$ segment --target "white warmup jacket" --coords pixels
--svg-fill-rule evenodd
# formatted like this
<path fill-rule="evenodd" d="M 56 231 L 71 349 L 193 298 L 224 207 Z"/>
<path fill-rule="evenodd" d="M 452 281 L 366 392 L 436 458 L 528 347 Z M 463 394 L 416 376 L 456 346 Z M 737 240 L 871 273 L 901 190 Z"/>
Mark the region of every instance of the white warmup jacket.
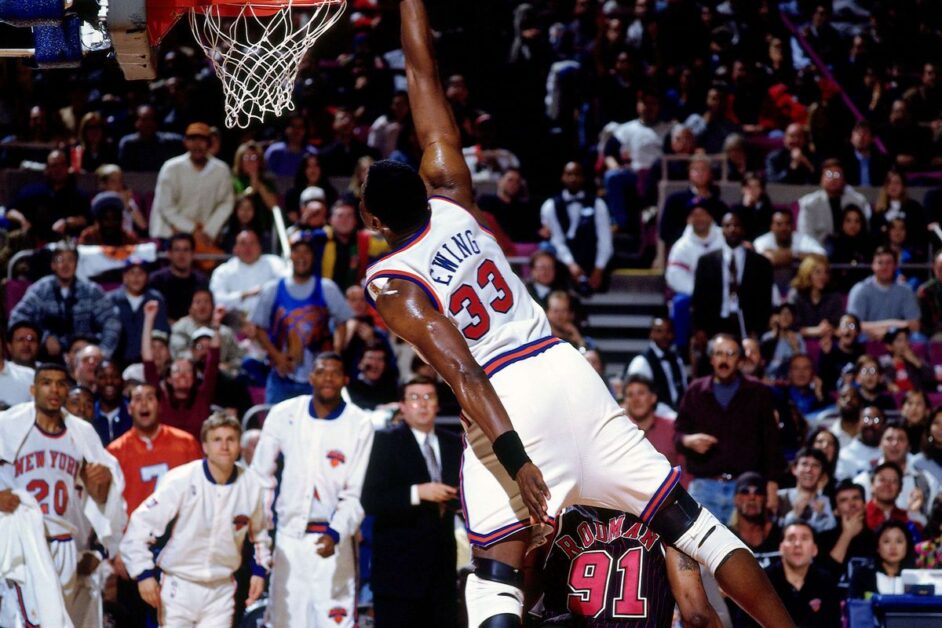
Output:
<path fill-rule="evenodd" d="M 156 574 L 151 545 L 166 532 L 174 520 L 170 538 L 157 557 L 156 564 L 166 573 L 192 582 L 210 583 L 229 578 L 241 565 L 243 543 L 247 535 L 255 548 L 253 574 L 262 575 L 269 570 L 271 545 L 263 503 L 264 492 L 256 477 L 237 464 L 228 483 L 218 484 L 212 479 L 206 459 L 191 462 L 173 469 L 166 474 L 155 492 L 132 513 L 120 550 L 129 574 L 140 581 Z"/>
<path fill-rule="evenodd" d="M 278 455 L 283 454 L 284 462 L 277 505 L 278 533 L 297 538 L 303 538 L 308 521 L 326 522 L 335 539 L 352 536 L 357 530 L 364 516 L 360 498 L 374 434 L 369 416 L 357 406 L 343 402 L 333 413 L 323 418 L 314 418 L 311 413 L 312 396 L 303 395 L 278 404 L 268 413 L 254 456 L 251 469 L 259 475 L 268 492 L 267 506 L 271 508 L 276 482 L 275 474 Z"/>
<path fill-rule="evenodd" d="M 695 234 L 691 225 L 687 225 L 681 237 L 673 246 L 668 257 L 665 279 L 668 287 L 676 293 L 692 295 L 693 291 L 695 274 L 699 259 L 702 255 L 718 250 L 722 247 L 723 242 L 722 229 L 713 223 L 706 237 L 702 238 Z"/>

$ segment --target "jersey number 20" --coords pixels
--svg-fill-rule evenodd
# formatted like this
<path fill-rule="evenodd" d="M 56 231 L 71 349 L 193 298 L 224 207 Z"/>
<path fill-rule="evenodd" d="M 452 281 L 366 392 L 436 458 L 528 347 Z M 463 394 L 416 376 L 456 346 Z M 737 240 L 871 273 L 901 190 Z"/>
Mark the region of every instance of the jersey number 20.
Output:
<path fill-rule="evenodd" d="M 31 492 L 40 506 L 43 514 L 49 514 L 49 503 L 46 501 L 49 496 L 49 485 L 46 480 L 38 479 L 34 479 L 28 483 L 26 487 L 27 491 Z M 68 506 L 68 488 L 66 484 L 62 479 L 55 482 L 53 492 L 53 509 L 55 513 L 60 516 L 64 515 Z"/>
<path fill-rule="evenodd" d="M 489 312 L 475 288 L 466 283 L 460 286 L 453 292 L 449 301 L 449 310 L 452 315 L 456 315 L 465 309 L 472 318 L 472 322 L 460 329 L 467 339 L 475 341 L 483 337 L 489 330 L 491 325 Z M 478 288 L 483 289 L 492 284 L 498 295 L 489 302 L 490 309 L 499 313 L 508 313 L 513 306 L 513 298 L 511 290 L 494 262 L 487 258 L 479 266 L 476 272 L 476 282 Z"/>
<path fill-rule="evenodd" d="M 598 617 L 605 609 L 609 595 L 608 591 L 613 560 L 610 554 L 603 550 L 584 551 L 571 562 L 568 585 L 573 592 L 568 595 L 568 607 L 573 614 L 586 617 Z M 618 595 L 614 598 L 611 614 L 612 618 L 625 618 L 638 619 L 645 618 L 647 614 L 647 599 L 641 595 L 641 586 L 643 547 L 629 548 L 617 561 L 616 568 L 621 575 Z"/>

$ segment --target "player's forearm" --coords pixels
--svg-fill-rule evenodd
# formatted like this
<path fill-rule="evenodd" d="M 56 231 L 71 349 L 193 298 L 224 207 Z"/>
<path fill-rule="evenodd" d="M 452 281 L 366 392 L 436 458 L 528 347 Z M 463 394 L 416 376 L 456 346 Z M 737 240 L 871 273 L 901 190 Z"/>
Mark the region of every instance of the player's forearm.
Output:
<path fill-rule="evenodd" d="M 472 373 L 460 372 L 456 382 L 450 382 L 457 399 L 466 416 L 477 424 L 492 443 L 503 433 L 514 430 L 507 413 L 496 392 L 484 372 Z"/>

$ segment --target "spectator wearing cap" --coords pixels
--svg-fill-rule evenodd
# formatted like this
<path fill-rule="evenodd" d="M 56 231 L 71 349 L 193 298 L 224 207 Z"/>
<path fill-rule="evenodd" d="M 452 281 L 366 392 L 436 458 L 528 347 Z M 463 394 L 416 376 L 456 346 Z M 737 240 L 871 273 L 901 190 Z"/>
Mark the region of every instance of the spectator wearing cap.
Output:
<path fill-rule="evenodd" d="M 299 196 L 299 210 L 297 223 L 288 228 L 289 239 L 297 231 L 322 229 L 326 225 L 328 208 L 325 191 L 321 187 L 315 186 L 309 186 L 302 191 Z"/>
<path fill-rule="evenodd" d="M 272 280 L 261 290 L 250 319 L 257 329 L 256 339 L 268 355 L 272 367 L 266 386 L 266 403 L 273 404 L 306 393 L 310 390 L 308 376 L 318 353 L 345 346 L 346 321 L 351 315 L 343 294 L 332 280 L 317 275 L 315 271 L 316 247 L 314 233 L 303 231 L 294 234 L 291 241 L 292 276 Z"/>
<path fill-rule="evenodd" d="M 208 281 L 204 274 L 194 268 L 193 259 L 195 248 L 195 241 L 190 233 L 178 233 L 171 236 L 168 246 L 169 265 L 153 273 L 150 278 L 150 286 L 162 294 L 167 307 L 167 316 L 171 323 L 186 315 L 194 293 L 198 289 L 208 287 Z"/>
<path fill-rule="evenodd" d="M 768 479 L 767 494 L 777 496 L 777 480 L 785 465 L 779 442 L 778 421 L 774 415 L 772 394 L 765 385 L 741 375 L 738 368 L 742 350 L 736 339 L 722 333 L 711 340 L 708 347 L 713 374 L 693 381 L 681 401 L 675 425 L 675 446 L 687 461 L 687 468 L 694 478 L 690 486 L 690 493 L 723 522 L 728 521 L 732 513 L 735 487 L 733 480 L 745 471 L 758 472 Z"/>
<path fill-rule="evenodd" d="M 843 168 L 839 159 L 827 159 L 822 165 L 820 189 L 805 195 L 798 199 L 799 209 L 797 231 L 813 238 L 823 245 L 829 236 L 835 236 L 843 220 L 842 212 L 848 206 L 853 205 L 861 209 L 868 222 L 872 212 L 868 200 L 845 182 Z"/>
<path fill-rule="evenodd" d="M 791 471 L 796 481 L 796 487 L 780 489 L 778 493 L 778 513 L 779 523 L 783 528 L 796 521 L 802 521 L 809 525 L 818 533 L 834 528 L 836 521 L 832 512 L 829 498 L 823 492 L 823 481 L 826 480 L 825 471 L 828 465 L 827 459 L 823 452 L 817 449 L 806 448 L 799 451 L 791 465 Z"/>
<path fill-rule="evenodd" d="M 153 329 L 151 333 L 151 350 L 156 371 L 160 377 L 164 377 L 168 374 L 173 358 L 170 348 L 170 335 L 162 330 Z M 143 374 L 143 370 L 141 370 L 138 380 L 142 384 L 145 380 Z M 126 380 L 130 378 L 125 375 Z"/>
<path fill-rule="evenodd" d="M 183 149 L 183 139 L 176 133 L 158 131 L 157 111 L 152 105 L 147 104 L 137 107 L 134 123 L 135 132 L 120 138 L 118 149 L 118 163 L 125 171 L 157 172 L 166 161 L 180 154 Z"/>
<path fill-rule="evenodd" d="M 719 187 L 715 185 L 709 159 L 701 156 L 691 158 L 688 167 L 688 178 L 689 188 L 669 195 L 665 201 L 660 217 L 658 233 L 666 248 L 670 249 L 683 234 L 690 210 L 696 207 L 702 207 L 708 211 L 715 223 L 719 224 L 723 216 L 727 211 L 727 206 L 721 199 Z"/>
<path fill-rule="evenodd" d="M 847 306 L 847 311 L 855 315 L 861 320 L 862 332 L 872 337 L 879 338 L 884 335 L 889 328 L 899 328 L 906 327 L 913 332 L 919 332 L 921 313 L 918 302 L 911 289 L 896 282 L 897 258 L 896 253 L 889 248 L 880 246 L 873 253 L 871 268 L 873 275 L 854 285 L 849 294 Z"/>
<path fill-rule="evenodd" d="M 209 154 L 210 129 L 205 123 L 195 122 L 187 127 L 185 138 L 186 153 L 168 160 L 161 168 L 158 176 L 150 218 L 150 235 L 154 238 L 168 239 L 177 232 L 192 233 L 198 247 L 210 249 L 232 211 L 234 197 L 230 171 L 225 163 Z"/>
<path fill-rule="evenodd" d="M 121 246 L 137 244 L 138 240 L 134 234 L 123 230 L 124 199 L 119 193 L 107 191 L 98 194 L 92 199 L 91 210 L 94 224 L 84 229 L 79 236 L 78 243 L 84 245 L 94 245 Z"/>
<path fill-rule="evenodd" d="M 283 177 L 289 177 L 294 176 L 305 157 L 309 155 L 317 155 L 317 150 L 308 143 L 307 132 L 307 123 L 304 115 L 296 113 L 286 117 L 282 140 L 274 142 L 265 150 L 264 158 L 269 170 L 272 174 Z"/>
<path fill-rule="evenodd" d="M 195 333 L 202 328 L 204 330 L 210 326 L 215 308 L 212 292 L 207 289 L 198 289 L 193 296 L 188 315 L 173 323 L 170 344 L 171 353 L 174 358 L 182 357 L 185 352 L 189 350 L 196 337 Z M 221 342 L 220 351 L 220 369 L 231 375 L 238 375 L 244 351 L 240 347 L 233 331 L 229 326 L 222 324 L 219 328 Z"/>
<path fill-rule="evenodd" d="M 28 401 L 33 398 L 29 390 L 33 383 L 34 369 L 27 366 L 23 366 L 5 358 L 4 352 L 0 351 L 0 404 L 6 408 Z"/>
<path fill-rule="evenodd" d="M 802 185 L 810 184 L 814 182 L 815 169 L 808 146 L 806 129 L 802 124 L 792 123 L 786 128 L 783 140 L 783 147 L 770 153 L 766 160 L 766 175 L 769 182 Z"/>
<path fill-rule="evenodd" d="M 263 254 L 258 234 L 250 230 L 244 230 L 236 236 L 233 252 L 234 256 L 214 270 L 210 280 L 209 286 L 217 306 L 222 306 L 228 311 L 238 311 L 248 316 L 253 312 L 258 301 L 258 297 L 266 283 L 286 275 L 286 268 L 280 257 L 270 254 Z"/>
<path fill-rule="evenodd" d="M 729 528 L 755 553 L 769 553 L 777 551 L 781 540 L 781 529 L 772 513 L 766 508 L 767 498 L 767 482 L 761 474 L 754 472 L 744 472 L 736 480 L 735 486 L 734 509 Z"/>
<path fill-rule="evenodd" d="M 6 343 L 6 353 L 9 357 L 11 362 L 23 367 L 34 369 L 37 364 L 40 348 L 41 329 L 34 323 L 28 320 L 21 320 L 10 325 L 5 337 Z"/>
<path fill-rule="evenodd" d="M 107 359 L 101 362 L 95 370 L 96 390 L 93 417 L 91 422 L 101 440 L 103 445 L 107 445 L 130 429 L 132 421 L 123 394 L 124 382 L 122 378 L 122 373 L 117 363 Z"/>
<path fill-rule="evenodd" d="M 76 249 L 61 245 L 53 253 L 51 266 L 53 273 L 32 284 L 10 315 L 9 321 L 12 326 L 24 319 L 38 325 L 43 331 L 41 342 L 42 353 L 51 359 L 59 360 L 73 337 L 80 335 L 96 338 L 106 356 L 112 355 L 116 350 L 121 333 L 121 321 L 113 304 L 97 285 L 75 276 L 79 254 Z"/>
<path fill-rule="evenodd" d="M 159 308 L 154 328 L 169 333 L 170 327 L 167 317 L 165 303 L 160 293 L 148 287 L 148 273 L 142 258 L 132 257 L 126 261 L 122 276 L 122 285 L 107 295 L 108 302 L 117 310 L 121 324 L 121 331 L 117 349 L 113 355 L 123 364 L 130 364 L 140 361 L 141 334 L 143 327 L 143 305 L 150 301 L 156 301 Z"/>

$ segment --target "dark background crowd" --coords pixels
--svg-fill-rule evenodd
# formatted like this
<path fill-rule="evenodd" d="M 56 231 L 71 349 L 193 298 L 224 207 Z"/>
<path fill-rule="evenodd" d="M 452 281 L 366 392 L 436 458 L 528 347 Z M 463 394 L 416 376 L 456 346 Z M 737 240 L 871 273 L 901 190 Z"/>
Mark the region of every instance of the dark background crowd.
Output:
<path fill-rule="evenodd" d="M 684 467 L 688 489 L 758 552 L 770 554 L 772 578 L 796 618 L 807 611 L 812 588 L 833 603 L 869 592 L 902 593 L 901 569 L 942 565 L 942 254 L 942 189 L 936 187 L 942 172 L 942 3 L 936 1 L 568 0 L 429 2 L 439 65 L 483 209 L 504 251 L 518 263 L 534 298 L 545 307 L 555 334 L 581 348 L 656 447 Z M 359 188 L 371 161 L 388 157 L 417 167 L 420 155 L 410 114 L 394 0 L 351 0 L 345 19 L 321 40 L 297 76 L 293 113 L 242 129 L 224 129 L 220 83 L 182 25 L 160 47 L 157 81 L 127 82 L 112 59 L 89 55 L 80 70 L 30 70 L 17 60 L 0 64 L 0 188 L 5 349 L 0 368 L 0 403 L 19 404 L 37 361 L 62 361 L 76 382 L 69 408 L 93 422 L 106 445 L 132 426 L 123 391 L 136 380 L 160 385 L 162 421 L 195 434 L 213 404 L 237 415 L 308 391 L 305 352 L 337 351 L 343 356 L 352 402 L 375 413 L 377 427 L 396 420 L 399 383 L 434 372 L 385 329 L 360 288 L 367 265 L 385 252 L 385 244 L 358 223 Z M 650 325 L 650 345 L 616 373 L 607 370 L 584 313 L 600 292 L 627 293 L 638 268 L 664 273 L 665 310 Z M 322 325 L 301 349 L 273 315 L 271 281 L 291 276 L 331 279 L 338 289 L 324 292 Z M 437 394 L 441 415 L 458 415 L 453 394 L 439 381 Z M 286 244 L 277 238 L 276 207 L 288 224 Z M 245 421 L 256 428 L 264 411 Z"/>

